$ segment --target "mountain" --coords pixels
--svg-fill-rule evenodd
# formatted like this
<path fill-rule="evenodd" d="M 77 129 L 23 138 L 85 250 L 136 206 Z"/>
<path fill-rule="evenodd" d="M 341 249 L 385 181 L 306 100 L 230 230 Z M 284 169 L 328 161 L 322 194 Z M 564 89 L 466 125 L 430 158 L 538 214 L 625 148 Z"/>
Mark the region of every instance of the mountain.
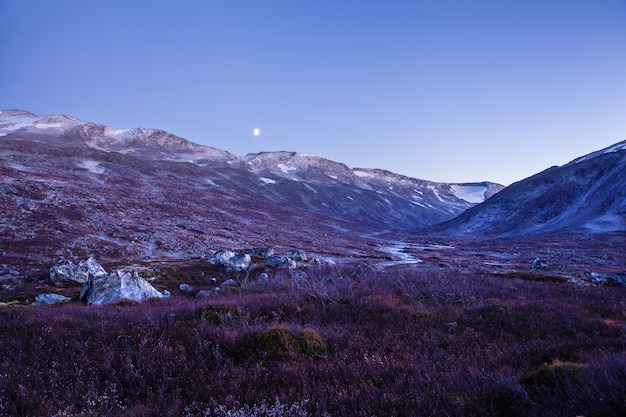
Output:
<path fill-rule="evenodd" d="M 503 188 L 493 183 L 451 184 L 418 180 L 376 169 L 351 169 L 345 165 L 315 156 L 291 152 L 266 152 L 239 157 L 221 150 L 196 144 L 161 130 L 149 129 L 120 130 L 62 115 L 43 117 L 19 110 L 0 111 L 0 266 L 7 271 L 13 265 L 34 269 L 50 265 L 58 256 L 82 257 L 95 252 L 103 260 L 178 259 L 204 255 L 222 247 L 236 248 L 266 245 L 302 248 L 312 252 L 348 257 L 380 252 L 380 242 L 368 237 L 384 231 L 405 230 L 449 220 Z"/>
<path fill-rule="evenodd" d="M 596 233 L 626 230 L 626 140 L 609 147 L 576 159 L 561 167 L 553 167 L 509 186 L 488 200 L 468 210 L 452 220 L 439 225 L 435 229 L 463 236 L 482 235 L 514 236 L 566 230 L 576 230 Z"/>

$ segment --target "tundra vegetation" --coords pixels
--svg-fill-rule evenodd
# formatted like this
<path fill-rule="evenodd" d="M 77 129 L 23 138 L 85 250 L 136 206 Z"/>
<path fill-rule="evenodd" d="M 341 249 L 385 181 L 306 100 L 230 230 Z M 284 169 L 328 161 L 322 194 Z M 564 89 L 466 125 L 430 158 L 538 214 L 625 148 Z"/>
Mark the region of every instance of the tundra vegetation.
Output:
<path fill-rule="evenodd" d="M 626 289 L 496 277 L 480 274 L 410 268 L 360 269 L 333 266 L 295 270 L 277 270 L 270 280 L 248 282 L 205 298 L 180 295 L 138 303 L 89 306 L 77 301 L 41 307 L 12 304 L 0 307 L 0 414 L 15 416 L 431 416 L 463 415 L 482 416 L 626 416 Z"/>

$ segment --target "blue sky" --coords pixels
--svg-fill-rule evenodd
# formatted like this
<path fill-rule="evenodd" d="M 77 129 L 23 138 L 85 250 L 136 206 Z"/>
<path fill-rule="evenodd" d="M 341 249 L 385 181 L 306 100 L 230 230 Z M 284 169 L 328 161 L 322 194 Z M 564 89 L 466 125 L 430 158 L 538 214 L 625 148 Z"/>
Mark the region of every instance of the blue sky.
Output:
<path fill-rule="evenodd" d="M 355 167 L 381 168 L 417 178 L 451 182 L 492 181 L 509 184 L 547 168 L 626 139 L 626 0 L 418 0 L 408 1 L 202 0 L 157 1 L 127 0 L 0 0 L 0 109 L 18 108 L 42 115 L 65 114 L 118 128 L 149 127 L 164 129 L 184 138 L 242 155 L 265 150 L 288 150 L 319 155 Z M 252 134 L 254 127 L 262 130 L 258 138 Z"/>

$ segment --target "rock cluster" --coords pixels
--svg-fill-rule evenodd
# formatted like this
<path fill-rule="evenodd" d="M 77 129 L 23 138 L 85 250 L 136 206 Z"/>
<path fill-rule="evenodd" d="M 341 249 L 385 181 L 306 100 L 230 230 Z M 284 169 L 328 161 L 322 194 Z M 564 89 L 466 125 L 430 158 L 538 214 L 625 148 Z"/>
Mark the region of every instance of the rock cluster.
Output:
<path fill-rule="evenodd" d="M 79 296 L 80 300 L 90 305 L 100 305 L 114 303 L 125 300 L 140 302 L 154 297 L 161 298 L 166 296 L 157 290 L 147 281 L 140 277 L 134 269 L 122 269 L 108 273 L 97 261 L 94 256 L 91 256 L 77 265 L 68 260 L 62 260 L 50 269 L 50 284 L 58 286 L 80 283 L 84 284 Z M 53 294 L 42 294 L 37 297 L 37 305 L 52 304 L 63 300 Z"/>
<path fill-rule="evenodd" d="M 239 272 L 249 270 L 254 267 L 262 266 L 269 268 L 285 268 L 294 269 L 308 261 L 305 251 L 298 249 L 294 249 L 274 255 L 274 248 L 262 247 L 261 248 L 245 249 L 237 253 L 231 250 L 225 249 L 220 250 L 213 254 L 207 262 L 212 265 L 220 266 L 225 272 Z M 318 265 L 322 264 L 331 265 L 335 263 L 331 260 L 327 259 L 323 261 L 316 257 L 312 262 Z M 260 260 L 260 263 L 252 263 L 253 258 Z"/>

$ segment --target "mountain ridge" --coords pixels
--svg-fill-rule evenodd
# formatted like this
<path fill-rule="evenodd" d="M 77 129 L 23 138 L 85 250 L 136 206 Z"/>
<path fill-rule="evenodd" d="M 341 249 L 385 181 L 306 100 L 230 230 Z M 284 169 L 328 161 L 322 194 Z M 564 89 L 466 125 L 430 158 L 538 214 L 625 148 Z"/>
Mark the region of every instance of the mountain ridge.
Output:
<path fill-rule="evenodd" d="M 96 252 L 103 260 L 178 259 L 204 255 L 222 247 L 264 246 L 300 247 L 311 252 L 349 258 L 366 256 L 381 257 L 381 241 L 364 237 L 387 231 L 404 230 L 448 220 L 477 203 L 459 197 L 458 185 L 414 179 L 380 170 L 356 169 L 317 156 L 290 152 L 268 152 L 239 157 L 225 151 L 192 143 L 175 135 L 155 129 L 116 129 L 66 116 L 36 116 L 30 112 L 0 111 L 0 176 L 2 180 L 2 204 L 0 265 L 48 265 L 59 256 L 83 257 Z M 473 183 L 462 186 L 484 188 L 483 195 L 501 187 L 491 183 L 477 186 Z"/>
<path fill-rule="evenodd" d="M 622 141 L 608 147 L 577 158 L 560 167 L 552 167 L 507 187 L 491 199 L 471 208 L 456 218 L 436 226 L 435 230 L 469 237 L 490 235 L 507 236 L 525 235 L 571 229 L 589 232 L 609 232 L 626 230 L 626 141 Z"/>

